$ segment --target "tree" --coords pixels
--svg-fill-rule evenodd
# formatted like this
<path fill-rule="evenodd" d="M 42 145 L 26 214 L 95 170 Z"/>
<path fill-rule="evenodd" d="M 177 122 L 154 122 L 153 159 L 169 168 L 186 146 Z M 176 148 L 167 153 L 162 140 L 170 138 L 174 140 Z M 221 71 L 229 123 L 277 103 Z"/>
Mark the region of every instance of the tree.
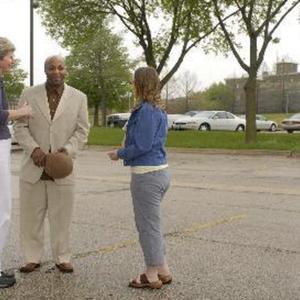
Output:
<path fill-rule="evenodd" d="M 84 41 L 86 39 L 90 39 L 102 24 L 105 22 L 106 16 L 103 12 L 104 7 L 102 3 L 104 1 L 91 0 L 87 1 L 73 0 L 50 0 L 44 1 L 40 0 L 36 0 L 38 9 L 37 10 L 41 15 L 43 24 L 46 28 L 49 34 L 59 42 L 62 46 L 67 48 Z"/>
<path fill-rule="evenodd" d="M 163 98 L 164 98 L 166 107 L 166 111 L 168 112 L 169 106 L 169 100 L 175 98 L 179 95 L 178 82 L 178 80 L 174 75 L 164 86 L 162 89 L 161 93 Z"/>
<path fill-rule="evenodd" d="M 72 45 L 74 39 L 80 40 L 83 33 L 89 33 L 102 22 L 105 14 L 116 16 L 123 25 L 135 38 L 137 44 L 142 48 L 145 61 L 149 66 L 153 66 L 159 74 L 165 74 L 161 79 L 162 88 L 167 82 L 173 76 L 180 66 L 188 52 L 216 30 L 217 25 L 213 26 L 210 16 L 211 1 L 183 0 L 143 0 L 139 1 L 135 0 L 91 0 L 87 1 L 77 0 L 48 0 L 46 1 L 40 1 L 40 12 L 50 35 L 60 40 L 64 46 Z M 170 57 L 175 49 L 179 49 L 179 54 L 172 65 L 168 65 L 168 72 L 162 72 L 166 67 Z M 214 39 L 214 43 L 220 41 L 220 39 Z M 207 45 L 206 49 L 210 49 Z"/>
<path fill-rule="evenodd" d="M 181 92 L 183 93 L 185 101 L 185 110 L 186 112 L 189 111 L 189 100 L 194 93 L 198 82 L 197 83 L 197 78 L 195 74 L 188 71 L 187 71 L 183 73 L 179 80 L 179 83 L 181 88 Z"/>
<path fill-rule="evenodd" d="M 25 86 L 24 83 L 25 78 L 26 80 L 27 74 L 27 73 L 19 67 L 20 60 L 16 60 L 11 71 L 12 72 L 7 73 L 4 75 L 5 85 L 5 89 L 8 101 L 13 102 L 17 100 Z"/>
<path fill-rule="evenodd" d="M 223 83 L 214 83 L 202 93 L 203 102 L 205 102 L 201 105 L 207 109 L 218 110 L 223 110 L 232 111 L 232 106 L 234 102 L 234 94 L 230 88 L 226 85 Z"/>
<path fill-rule="evenodd" d="M 66 62 L 69 72 L 68 82 L 85 92 L 88 96 L 90 103 L 94 108 L 94 126 L 99 126 L 99 117 L 98 113 L 101 105 L 102 117 L 102 125 L 105 126 L 107 109 L 117 108 L 121 110 L 128 109 L 128 104 L 130 92 L 130 88 L 129 83 L 132 77 L 130 70 L 132 66 L 129 62 L 128 56 L 125 48 L 121 46 L 121 39 L 110 32 L 109 28 L 103 25 L 99 27 L 97 32 L 88 40 L 83 44 L 78 44 L 71 48 L 71 53 L 67 58 Z"/>
<path fill-rule="evenodd" d="M 266 50 L 271 41 L 275 42 L 278 40 L 273 36 L 275 31 L 285 18 L 300 2 L 300 0 L 267 0 L 263 1 L 259 0 L 228 0 L 224 1 L 218 0 L 212 0 L 215 15 L 218 19 L 225 38 L 232 52 L 240 65 L 248 74 L 248 78 L 244 87 L 246 98 L 246 133 L 245 137 L 246 143 L 256 143 L 256 123 L 255 118 L 257 97 L 256 93 L 257 85 L 257 73 L 259 68 L 263 61 Z M 249 43 L 249 62 L 243 57 L 241 51 L 242 49 L 236 40 L 241 32 L 247 35 Z M 237 9 L 239 13 L 235 15 L 236 21 L 231 20 L 230 24 L 223 20 L 223 16 L 233 9 Z M 238 31 L 236 29 L 239 24 Z"/>

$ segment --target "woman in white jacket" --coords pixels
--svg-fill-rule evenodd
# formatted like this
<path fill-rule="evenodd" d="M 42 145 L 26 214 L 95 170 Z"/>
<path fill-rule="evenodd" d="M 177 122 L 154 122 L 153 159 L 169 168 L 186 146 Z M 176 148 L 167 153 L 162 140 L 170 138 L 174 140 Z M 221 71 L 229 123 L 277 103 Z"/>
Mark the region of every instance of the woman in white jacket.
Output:
<path fill-rule="evenodd" d="M 14 45 L 6 38 L 0 37 L 0 192 L 0 266 L 0 288 L 4 288 L 12 286 L 16 282 L 15 277 L 2 271 L 1 260 L 4 246 L 8 231 L 11 212 L 11 183 L 10 160 L 11 137 L 9 129 L 7 125 L 9 121 L 24 117 L 29 117 L 31 114 L 31 109 L 26 103 L 20 108 L 16 110 L 9 110 L 4 88 L 3 74 L 11 69 L 14 61 L 13 57 L 15 49 Z"/>

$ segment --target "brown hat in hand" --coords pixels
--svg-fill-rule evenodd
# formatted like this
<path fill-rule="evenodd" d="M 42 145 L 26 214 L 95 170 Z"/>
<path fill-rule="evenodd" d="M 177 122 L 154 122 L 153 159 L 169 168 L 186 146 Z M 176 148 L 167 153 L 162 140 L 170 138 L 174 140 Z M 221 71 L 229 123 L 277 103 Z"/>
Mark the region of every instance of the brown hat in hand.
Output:
<path fill-rule="evenodd" d="M 46 155 L 45 172 L 50 176 L 55 179 L 58 179 L 63 178 L 71 174 L 73 169 L 73 162 L 71 157 L 65 153 L 61 152 L 56 152 L 58 153 L 50 153 Z"/>

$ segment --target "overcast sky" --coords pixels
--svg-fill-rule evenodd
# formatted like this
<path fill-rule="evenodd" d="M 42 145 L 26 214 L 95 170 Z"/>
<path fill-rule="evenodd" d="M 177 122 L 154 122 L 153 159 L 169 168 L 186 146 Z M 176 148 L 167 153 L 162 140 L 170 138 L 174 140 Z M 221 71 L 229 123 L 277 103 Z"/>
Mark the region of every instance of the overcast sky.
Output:
<path fill-rule="evenodd" d="M 0 36 L 7 36 L 16 46 L 16 57 L 21 59 L 21 67 L 29 73 L 29 4 L 30 0 L 0 0 L 0 10 L 1 14 L 0 21 Z M 239 76 L 244 72 L 238 64 L 233 56 L 225 57 L 221 55 L 216 56 L 212 54 L 206 55 L 199 49 L 193 49 L 186 57 L 179 71 L 176 75 L 177 76 L 187 71 L 194 73 L 197 77 L 201 90 L 214 82 L 222 81 L 226 78 L 235 76 Z M 284 58 L 286 61 L 289 57 L 293 62 L 300 63 L 300 25 L 297 19 L 298 11 L 288 16 L 288 17 L 277 31 L 276 36 L 280 38 L 280 43 L 275 45 L 271 44 L 266 53 L 265 62 L 271 70 L 276 60 Z M 34 40 L 35 44 L 34 49 L 34 84 L 42 83 L 45 79 L 43 71 L 43 64 L 46 57 L 53 54 L 60 54 L 64 55 L 68 53 L 59 47 L 56 42 L 46 35 L 45 30 L 41 24 L 39 15 L 35 14 L 35 19 Z M 134 51 L 130 51 L 131 56 L 134 57 Z M 29 85 L 29 78 L 25 83 Z M 130 45 L 128 41 L 126 46 Z"/>

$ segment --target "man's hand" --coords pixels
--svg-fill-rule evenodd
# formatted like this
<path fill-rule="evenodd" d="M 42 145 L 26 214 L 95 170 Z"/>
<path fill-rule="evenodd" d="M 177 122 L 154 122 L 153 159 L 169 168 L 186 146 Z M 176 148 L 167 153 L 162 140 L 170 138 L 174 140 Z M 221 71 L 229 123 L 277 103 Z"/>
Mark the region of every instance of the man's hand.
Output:
<path fill-rule="evenodd" d="M 107 156 L 108 155 L 110 159 L 115 161 L 119 160 L 118 153 L 117 155 L 117 150 L 113 150 L 115 151 L 111 151 L 107 152 Z"/>
<path fill-rule="evenodd" d="M 39 148 L 35 148 L 32 153 L 31 155 L 31 159 L 32 158 L 35 165 L 39 167 L 43 167 L 45 166 L 46 154 Z"/>

